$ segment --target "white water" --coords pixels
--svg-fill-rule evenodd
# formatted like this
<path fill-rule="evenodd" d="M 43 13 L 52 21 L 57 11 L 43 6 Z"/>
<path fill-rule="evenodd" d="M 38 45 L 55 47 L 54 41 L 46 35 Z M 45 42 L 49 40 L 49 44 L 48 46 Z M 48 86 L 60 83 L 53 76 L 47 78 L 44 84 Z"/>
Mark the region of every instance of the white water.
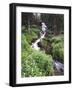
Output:
<path fill-rule="evenodd" d="M 44 38 L 46 33 L 43 34 L 42 33 L 39 39 L 38 39 L 33 43 L 32 43 L 31 47 L 37 50 L 41 49 L 38 47 L 38 43 Z"/>
<path fill-rule="evenodd" d="M 58 61 L 54 61 L 54 64 L 58 72 L 64 71 L 64 64 L 63 64 Z"/>
<path fill-rule="evenodd" d="M 38 43 L 45 37 L 46 31 L 44 34 L 40 34 L 40 38 L 38 39 L 33 43 L 32 43 L 31 47 L 35 49 L 35 50 L 39 50 L 40 48 L 39 46 L 38 48 Z M 56 67 L 57 71 L 61 73 L 64 72 L 64 64 L 63 64 L 58 61 L 54 61 L 54 66 Z"/>

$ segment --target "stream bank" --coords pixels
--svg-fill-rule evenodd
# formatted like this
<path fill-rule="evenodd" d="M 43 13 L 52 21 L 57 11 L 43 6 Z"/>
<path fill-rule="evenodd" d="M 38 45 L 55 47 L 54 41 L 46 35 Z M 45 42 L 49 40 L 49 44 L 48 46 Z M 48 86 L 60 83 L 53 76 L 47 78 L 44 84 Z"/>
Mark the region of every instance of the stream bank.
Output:
<path fill-rule="evenodd" d="M 54 75 L 64 75 L 64 65 L 61 61 L 60 63 L 60 60 L 55 60 L 57 59 L 53 60 L 53 65 L 54 71 Z M 38 43 L 42 42 L 42 41 L 45 37 L 46 33 L 44 33 L 39 36 L 41 37 L 36 40 L 34 40 L 36 41 L 32 43 L 31 47 L 35 49 L 36 50 L 40 50 L 41 48 L 41 44 L 39 47 Z M 50 45 L 49 43 L 50 47 L 52 46 Z M 51 53 L 51 52 L 50 51 L 50 53 Z"/>

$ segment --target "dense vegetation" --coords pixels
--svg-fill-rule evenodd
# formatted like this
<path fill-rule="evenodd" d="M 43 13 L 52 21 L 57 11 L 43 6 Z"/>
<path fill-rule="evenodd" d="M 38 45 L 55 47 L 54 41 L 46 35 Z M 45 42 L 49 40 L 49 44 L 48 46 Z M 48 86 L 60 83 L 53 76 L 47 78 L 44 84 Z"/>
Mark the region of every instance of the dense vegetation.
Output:
<path fill-rule="evenodd" d="M 21 70 L 22 68 L 21 73 L 22 77 L 28 77 L 33 76 L 31 77 L 38 76 L 50 76 L 55 75 L 54 70 L 53 60 L 57 60 L 63 63 L 64 63 L 64 42 L 63 27 L 63 22 L 62 25 L 60 25 L 62 21 L 63 19 L 62 15 L 61 17 L 60 15 L 58 18 L 59 21 L 61 19 L 61 22 L 60 21 L 58 27 L 55 28 L 57 29 L 53 28 L 55 29 L 51 29 L 48 31 L 47 32 L 44 39 L 39 42 L 38 45 L 40 48 L 40 50 L 36 50 L 32 48 L 31 49 L 31 45 L 33 41 L 38 39 L 39 37 L 39 33 L 41 30 L 39 26 L 37 21 L 35 21 L 33 22 L 37 22 L 33 24 L 32 20 L 34 18 L 32 18 L 32 14 L 30 13 L 31 14 L 25 13 L 27 14 L 23 14 L 22 18 L 24 19 L 22 23 L 22 28 L 21 43 L 21 68 L 22 66 Z M 50 19 L 50 24 L 53 23 L 53 25 L 56 24 L 52 22 L 51 21 L 52 17 L 53 19 L 56 18 L 57 18 L 57 16 L 53 15 L 55 16 L 51 15 L 53 16 L 49 15 L 49 16 L 45 15 L 48 17 L 48 20 L 50 16 L 51 18 Z M 44 19 L 42 20 L 46 20 L 46 18 L 44 18 L 44 16 L 45 14 L 41 16 Z M 60 26 L 60 31 L 58 31 L 58 29 Z M 31 16 L 32 19 L 29 19 L 31 18 L 28 16 Z M 56 23 L 58 23 L 58 21 L 57 21 Z M 30 23 L 29 25 L 27 24 Z M 25 18 L 26 16 L 26 20 Z M 55 19 L 54 21 L 56 21 Z M 31 21 L 31 24 L 30 22 Z"/>
<path fill-rule="evenodd" d="M 37 51 L 31 48 L 28 42 L 27 41 L 25 36 L 23 34 L 22 37 L 22 48 L 23 46 L 22 51 L 22 76 L 44 76 L 53 75 L 53 60 L 51 55 L 46 55 L 44 51 Z"/>
<path fill-rule="evenodd" d="M 53 46 L 52 54 L 54 59 L 57 60 L 58 60 L 63 63 L 64 61 L 64 40 L 63 35 L 59 35 L 61 36 L 53 37 L 52 40 L 52 48 Z"/>

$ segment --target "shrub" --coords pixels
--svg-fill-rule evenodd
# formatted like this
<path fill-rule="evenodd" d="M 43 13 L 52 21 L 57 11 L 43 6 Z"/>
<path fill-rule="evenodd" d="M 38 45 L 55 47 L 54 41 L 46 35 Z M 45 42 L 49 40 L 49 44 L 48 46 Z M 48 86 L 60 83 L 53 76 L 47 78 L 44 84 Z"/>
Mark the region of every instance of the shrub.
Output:
<path fill-rule="evenodd" d="M 48 44 L 47 40 L 43 39 L 41 42 L 41 45 L 45 48 L 46 48 Z"/>
<path fill-rule="evenodd" d="M 64 61 L 64 42 L 63 38 L 58 37 L 60 38 L 56 38 L 52 39 L 54 40 L 52 43 L 53 51 L 52 49 L 53 58 L 57 60 L 58 60 L 63 63 Z"/>
<path fill-rule="evenodd" d="M 56 36 L 52 37 L 51 42 L 54 43 L 64 42 L 64 36 L 62 35 L 58 35 L 60 36 Z"/>
<path fill-rule="evenodd" d="M 38 35 L 40 31 L 40 29 L 38 28 L 31 28 L 31 32 L 34 32 L 38 37 Z"/>
<path fill-rule="evenodd" d="M 30 76 L 46 76 L 53 75 L 53 61 L 51 56 L 50 55 L 46 55 L 44 52 L 38 51 L 33 51 L 33 53 L 29 55 L 26 59 L 25 61 L 24 59 L 22 70 L 24 73 L 23 75 L 27 77 Z"/>
<path fill-rule="evenodd" d="M 22 34 L 21 41 L 21 59 L 22 69 L 24 66 L 24 64 L 23 64 L 27 57 L 31 54 L 33 50 L 30 46 L 26 40 L 26 36 L 25 38 L 24 34 Z M 22 71 L 21 70 L 22 73 L 22 77 L 24 73 L 23 72 L 23 68 Z"/>
<path fill-rule="evenodd" d="M 30 32 L 32 33 L 24 33 L 25 36 L 28 43 L 31 44 L 31 42 L 33 39 L 38 37 L 36 33 L 32 31 Z"/>
<path fill-rule="evenodd" d="M 23 49 L 27 50 L 30 46 L 26 40 L 26 38 L 23 33 L 21 39 L 21 46 L 23 51 Z"/>
<path fill-rule="evenodd" d="M 30 27 L 33 28 L 37 28 L 37 25 L 34 24 Z"/>

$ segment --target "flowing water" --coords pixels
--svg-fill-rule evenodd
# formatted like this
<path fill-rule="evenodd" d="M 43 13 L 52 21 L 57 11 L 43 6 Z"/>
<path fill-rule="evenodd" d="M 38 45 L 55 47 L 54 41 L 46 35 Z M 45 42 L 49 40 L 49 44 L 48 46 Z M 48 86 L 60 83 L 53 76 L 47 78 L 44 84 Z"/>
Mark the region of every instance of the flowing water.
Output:
<path fill-rule="evenodd" d="M 55 70 L 54 68 L 55 72 L 55 75 L 63 75 L 64 73 L 64 64 L 63 64 L 57 60 L 53 60 L 54 66 Z M 46 33 L 42 34 L 40 34 L 40 38 L 35 41 L 36 42 L 32 43 L 31 47 L 35 49 L 35 50 L 39 50 L 41 48 L 37 46 L 39 45 L 38 44 L 44 37 L 45 39 L 45 35 Z"/>
<path fill-rule="evenodd" d="M 31 47 L 37 50 L 41 49 L 38 47 L 38 43 L 44 38 L 46 33 L 42 34 L 40 34 L 40 38 L 38 39 L 33 43 L 32 43 Z"/>
<path fill-rule="evenodd" d="M 64 75 L 64 64 L 63 64 L 57 60 L 53 60 L 54 62 L 55 75 Z"/>

